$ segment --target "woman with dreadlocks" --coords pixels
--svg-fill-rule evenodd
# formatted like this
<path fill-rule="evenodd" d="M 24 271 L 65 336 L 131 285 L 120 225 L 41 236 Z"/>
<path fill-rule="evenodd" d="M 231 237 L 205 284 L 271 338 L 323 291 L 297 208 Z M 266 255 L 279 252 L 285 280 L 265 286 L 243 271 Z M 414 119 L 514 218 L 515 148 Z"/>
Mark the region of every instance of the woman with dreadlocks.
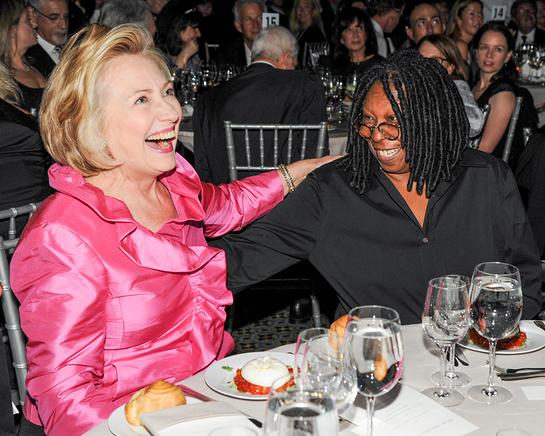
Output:
<path fill-rule="evenodd" d="M 376 304 L 394 307 L 399 313 L 403 323 L 419 323 L 429 278 L 452 273 L 470 275 L 475 265 L 484 261 L 502 261 L 517 265 L 522 275 L 524 298 L 523 317 L 532 318 L 541 308 L 539 257 L 512 174 L 501 160 L 484 153 L 466 148 L 469 126 L 462 99 L 454 83 L 438 62 L 419 56 L 416 51 L 401 51 L 369 68 L 356 90 L 351 117 L 355 129 L 348 134 L 348 155 L 315 171 L 285 200 L 268 215 L 239 234 L 225 237 L 213 244 L 226 250 L 228 267 L 228 286 L 235 290 L 261 280 L 302 259 L 309 259 L 337 292 L 340 302 L 338 315 L 361 304 Z"/>

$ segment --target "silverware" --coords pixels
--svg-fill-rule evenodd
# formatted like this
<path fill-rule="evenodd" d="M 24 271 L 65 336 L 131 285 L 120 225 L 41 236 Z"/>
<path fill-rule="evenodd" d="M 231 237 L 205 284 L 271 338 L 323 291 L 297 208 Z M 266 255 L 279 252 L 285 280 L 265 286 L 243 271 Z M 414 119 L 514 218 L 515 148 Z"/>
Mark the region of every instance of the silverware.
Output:
<path fill-rule="evenodd" d="M 534 324 L 538 327 L 543 330 L 545 330 L 545 322 L 542 320 L 534 320 Z"/>
<path fill-rule="evenodd" d="M 541 371 L 520 372 L 516 373 L 498 373 L 497 376 L 501 378 L 501 379 L 505 381 L 516 380 L 522 380 L 526 379 L 535 378 L 545 377 L 545 370 Z"/>
<path fill-rule="evenodd" d="M 460 346 L 456 346 L 455 349 L 455 356 L 460 363 L 465 366 L 469 366 L 469 362 L 466 356 Z"/>
<path fill-rule="evenodd" d="M 179 387 L 190 397 L 192 397 L 200 400 L 205 402 L 212 401 L 216 401 L 211 398 L 186 386 L 179 383 Z M 248 419 L 252 423 L 259 428 L 262 428 L 263 426 L 262 422 L 252 417 L 241 411 Z"/>
<path fill-rule="evenodd" d="M 517 373 L 523 371 L 530 371 L 528 372 L 535 371 L 545 371 L 545 367 L 533 367 L 513 368 L 505 368 L 495 365 L 494 366 L 496 372 L 501 373 L 508 374 Z"/>

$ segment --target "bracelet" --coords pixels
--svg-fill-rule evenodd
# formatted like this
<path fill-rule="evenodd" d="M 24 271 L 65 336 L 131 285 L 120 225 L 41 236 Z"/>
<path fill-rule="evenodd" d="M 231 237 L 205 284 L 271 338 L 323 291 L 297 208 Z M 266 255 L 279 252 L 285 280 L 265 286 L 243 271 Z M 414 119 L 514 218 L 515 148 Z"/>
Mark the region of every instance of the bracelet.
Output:
<path fill-rule="evenodd" d="M 287 168 L 285 164 L 281 164 L 277 167 L 281 172 L 284 179 L 288 187 L 288 189 L 289 193 L 293 193 L 295 189 L 295 185 L 292 177 Z"/>

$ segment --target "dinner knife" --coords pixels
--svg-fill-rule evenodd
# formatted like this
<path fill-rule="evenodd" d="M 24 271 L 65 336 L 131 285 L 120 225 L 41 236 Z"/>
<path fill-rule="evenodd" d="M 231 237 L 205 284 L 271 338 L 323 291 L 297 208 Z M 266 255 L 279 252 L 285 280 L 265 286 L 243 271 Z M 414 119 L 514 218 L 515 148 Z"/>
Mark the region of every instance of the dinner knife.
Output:
<path fill-rule="evenodd" d="M 210 401 L 214 401 L 213 399 L 184 385 L 180 384 L 178 386 L 189 396 L 200 400 L 206 402 Z M 262 422 L 254 418 L 249 416 L 243 412 L 240 413 L 243 413 L 247 417 L 249 421 L 259 428 L 262 428 L 263 425 Z"/>
<path fill-rule="evenodd" d="M 512 373 L 497 373 L 498 377 L 505 381 L 514 380 L 521 380 L 533 378 L 545 377 L 545 370 L 541 370 L 539 371 L 532 371 Z"/>

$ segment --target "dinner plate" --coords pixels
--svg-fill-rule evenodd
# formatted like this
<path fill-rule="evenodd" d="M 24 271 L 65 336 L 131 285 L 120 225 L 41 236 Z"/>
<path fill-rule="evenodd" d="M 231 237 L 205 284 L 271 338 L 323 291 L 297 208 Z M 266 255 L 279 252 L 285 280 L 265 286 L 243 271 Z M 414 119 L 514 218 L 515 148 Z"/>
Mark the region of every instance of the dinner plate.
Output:
<path fill-rule="evenodd" d="M 233 355 L 215 362 L 206 370 L 204 378 L 205 382 L 210 388 L 219 393 L 227 396 L 241 399 L 254 400 L 266 400 L 269 395 L 254 395 L 238 391 L 233 381 L 236 374 L 237 369 L 242 368 L 248 361 L 259 358 L 268 357 L 277 359 L 292 368 L 294 361 L 294 357 L 292 354 L 275 352 L 253 352 L 248 353 Z"/>
<path fill-rule="evenodd" d="M 140 427 L 132 426 L 126 419 L 124 409 L 126 405 L 122 405 L 115 410 L 110 416 L 108 420 L 108 426 L 111 432 L 116 436 L 135 436 L 139 435 L 146 436 L 152 435 L 144 427 Z M 191 397 L 186 396 L 187 405 L 188 404 L 200 403 L 202 401 Z"/>
<path fill-rule="evenodd" d="M 496 354 L 502 355 L 523 354 L 533 352 L 545 347 L 545 331 L 539 328 L 531 321 L 523 321 L 520 322 L 520 327 L 522 331 L 526 332 L 527 336 L 527 340 L 525 346 L 519 349 L 509 350 L 496 350 Z M 483 348 L 477 345 L 468 342 L 467 338 L 464 338 L 459 344 L 460 346 L 473 351 L 488 353 L 488 348 Z"/>

